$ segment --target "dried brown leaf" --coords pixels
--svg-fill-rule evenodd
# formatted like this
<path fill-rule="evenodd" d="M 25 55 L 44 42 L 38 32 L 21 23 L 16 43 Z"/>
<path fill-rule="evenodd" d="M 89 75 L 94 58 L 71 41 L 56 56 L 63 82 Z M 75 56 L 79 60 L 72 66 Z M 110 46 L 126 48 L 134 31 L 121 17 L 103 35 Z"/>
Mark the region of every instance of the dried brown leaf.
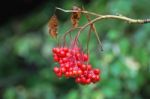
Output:
<path fill-rule="evenodd" d="M 80 20 L 81 11 L 80 13 L 81 9 L 79 7 L 73 6 L 73 11 L 77 11 L 76 12 L 72 12 L 71 19 L 71 20 L 73 27 L 77 27 L 78 26 L 79 18 Z"/>
<path fill-rule="evenodd" d="M 49 34 L 53 37 L 51 38 L 56 38 L 57 36 L 58 24 L 58 20 L 56 15 L 54 15 L 50 18 L 48 26 L 49 28 Z"/>

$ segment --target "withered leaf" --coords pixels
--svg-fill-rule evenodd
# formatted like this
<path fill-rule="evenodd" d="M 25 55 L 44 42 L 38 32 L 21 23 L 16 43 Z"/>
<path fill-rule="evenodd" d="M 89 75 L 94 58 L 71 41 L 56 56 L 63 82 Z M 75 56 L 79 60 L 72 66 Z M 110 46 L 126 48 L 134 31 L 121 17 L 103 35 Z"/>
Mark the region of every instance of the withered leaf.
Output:
<path fill-rule="evenodd" d="M 73 11 L 77 11 L 76 12 L 72 12 L 71 19 L 71 20 L 73 27 L 77 27 L 78 26 L 79 18 L 80 20 L 81 11 L 80 13 L 81 9 L 79 7 L 73 6 Z"/>
<path fill-rule="evenodd" d="M 49 30 L 49 34 L 53 37 L 51 38 L 56 38 L 57 36 L 58 24 L 58 20 L 56 15 L 53 15 L 50 19 L 48 24 Z"/>

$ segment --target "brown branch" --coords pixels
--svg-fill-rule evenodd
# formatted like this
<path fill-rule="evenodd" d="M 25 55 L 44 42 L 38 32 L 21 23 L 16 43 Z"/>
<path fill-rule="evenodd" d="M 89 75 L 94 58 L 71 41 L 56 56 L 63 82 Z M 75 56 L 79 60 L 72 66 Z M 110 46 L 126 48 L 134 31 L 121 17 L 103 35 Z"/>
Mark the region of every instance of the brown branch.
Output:
<path fill-rule="evenodd" d="M 139 19 L 135 19 L 129 18 L 121 15 L 117 16 L 119 15 L 102 15 L 87 11 L 83 10 L 81 11 L 80 12 L 87 14 L 93 15 L 98 17 L 96 20 L 96 21 L 102 19 L 118 19 L 126 21 L 129 23 L 134 23 L 139 24 L 150 23 L 150 19 L 142 19 L 144 20 Z M 79 12 L 79 11 L 70 10 L 66 10 L 61 8 L 56 7 L 56 9 L 60 10 L 64 12 Z M 95 21 L 94 20 L 94 22 L 95 22 Z"/>
<path fill-rule="evenodd" d="M 129 18 L 125 16 L 119 15 L 120 16 L 116 15 L 102 15 L 87 11 L 84 10 L 79 11 L 83 13 L 92 15 L 98 17 L 92 20 L 86 24 L 82 26 L 78 32 L 77 36 L 75 38 L 75 42 L 76 42 L 81 32 L 82 31 L 89 25 L 90 25 L 98 21 L 105 19 L 116 19 L 128 22 L 128 23 L 137 24 L 141 24 L 150 23 L 150 19 L 135 19 Z M 60 10 L 64 12 L 80 12 L 71 10 L 66 10 L 61 8 L 56 7 L 56 9 Z"/>
<path fill-rule="evenodd" d="M 85 29 L 88 25 L 95 23 L 97 21 L 99 21 L 103 19 L 117 19 L 127 21 L 129 23 L 133 23 L 131 24 L 135 23 L 133 24 L 139 24 L 150 23 L 150 19 L 139 20 L 133 19 L 123 16 L 107 15 L 103 15 L 103 16 L 98 17 L 92 20 L 88 23 L 82 26 L 80 30 L 79 30 L 77 35 L 76 38 L 76 40 L 79 36 L 81 31 Z"/>
<path fill-rule="evenodd" d="M 67 10 L 57 7 L 56 6 L 56 10 L 58 10 L 69 13 L 75 12 L 79 12 L 80 11 L 75 10 L 77 11 L 73 10 Z M 80 12 L 83 13 L 93 15 L 99 17 L 102 15 L 98 14 L 88 11 L 82 10 Z"/>

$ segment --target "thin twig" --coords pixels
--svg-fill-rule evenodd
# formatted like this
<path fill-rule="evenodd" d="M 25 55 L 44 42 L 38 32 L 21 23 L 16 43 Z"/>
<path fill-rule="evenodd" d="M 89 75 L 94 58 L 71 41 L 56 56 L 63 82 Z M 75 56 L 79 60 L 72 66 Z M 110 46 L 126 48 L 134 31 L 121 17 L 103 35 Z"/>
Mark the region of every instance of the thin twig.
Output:
<path fill-rule="evenodd" d="M 99 21 L 103 19 L 117 19 L 125 21 L 129 23 L 135 24 L 139 24 L 150 23 L 150 19 L 146 19 L 142 20 L 139 19 L 135 20 L 137 19 L 133 19 L 123 16 L 109 15 L 104 15 L 99 17 L 98 17 L 92 20 L 88 23 L 82 26 L 80 30 L 79 30 L 77 35 L 75 39 L 77 39 L 79 36 L 81 31 L 85 29 L 88 25 L 95 23 L 97 21 Z"/>
<path fill-rule="evenodd" d="M 80 10 L 82 11 L 67 10 L 60 8 L 57 7 L 55 8 L 64 12 L 82 12 L 83 13 L 93 15 L 98 17 L 92 20 L 88 23 L 82 26 L 80 30 L 78 32 L 77 36 L 75 38 L 75 42 L 76 42 L 82 30 L 84 30 L 87 26 L 92 24 L 96 22 L 97 21 L 99 21 L 103 19 L 117 19 L 125 21 L 129 23 L 136 24 L 141 24 L 150 23 L 150 19 L 142 19 L 144 20 L 140 19 L 135 19 L 129 18 L 125 16 L 119 15 L 120 16 L 114 15 L 102 15 L 87 11 L 82 10 L 84 11 Z"/>
<path fill-rule="evenodd" d="M 88 11 L 82 10 L 81 11 L 75 10 L 67 10 L 57 7 L 56 6 L 56 10 L 59 10 L 67 13 L 78 12 L 79 12 L 92 15 L 99 17 L 102 15 L 98 14 Z"/>
<path fill-rule="evenodd" d="M 89 43 L 91 34 L 92 28 L 91 26 L 88 33 L 88 34 L 87 47 L 87 54 L 89 57 Z"/>
<path fill-rule="evenodd" d="M 99 44 L 100 44 L 101 49 L 103 52 L 103 49 L 102 44 L 97 31 L 94 24 L 90 24 L 90 30 L 92 27 L 92 31 L 93 30 L 95 34 Z M 91 20 L 88 14 L 85 14 L 85 15 L 88 20 L 89 23 Z M 83 8 L 83 10 L 84 10 L 84 9 Z"/>
<path fill-rule="evenodd" d="M 63 36 L 64 44 L 65 46 L 65 40 L 67 35 L 71 33 L 69 32 L 71 32 L 77 29 L 81 29 L 81 27 L 77 27 L 69 29 L 66 33 L 65 32 Z"/>
<path fill-rule="evenodd" d="M 129 18 L 121 15 L 117 16 L 119 15 L 102 15 L 88 11 L 82 10 L 81 11 L 75 10 L 77 11 L 73 10 L 67 10 L 57 7 L 55 8 L 64 12 L 81 12 L 87 14 L 93 15 L 98 17 L 102 17 L 102 19 L 118 19 L 126 21 L 130 23 L 134 23 L 141 24 L 146 23 L 150 23 L 150 19 L 144 19 L 142 20 Z"/>

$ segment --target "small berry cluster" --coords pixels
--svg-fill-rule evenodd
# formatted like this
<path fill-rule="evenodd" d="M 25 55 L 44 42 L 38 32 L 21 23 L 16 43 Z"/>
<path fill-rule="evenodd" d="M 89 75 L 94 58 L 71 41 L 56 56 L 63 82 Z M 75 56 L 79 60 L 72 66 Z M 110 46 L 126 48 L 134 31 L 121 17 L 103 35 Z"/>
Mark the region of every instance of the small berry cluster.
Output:
<path fill-rule="evenodd" d="M 62 77 L 63 74 L 66 78 L 75 78 L 75 80 L 77 83 L 84 84 L 90 84 L 91 82 L 95 83 L 100 80 L 99 73 L 100 75 L 100 70 L 98 69 L 93 69 L 91 65 L 88 62 L 89 58 L 88 55 L 83 53 L 78 47 L 71 48 L 61 47 L 62 48 L 57 47 L 59 48 L 54 48 L 52 49 L 54 61 L 59 63 L 60 67 L 54 67 L 54 69 L 53 69 L 55 73 L 58 77 Z"/>

